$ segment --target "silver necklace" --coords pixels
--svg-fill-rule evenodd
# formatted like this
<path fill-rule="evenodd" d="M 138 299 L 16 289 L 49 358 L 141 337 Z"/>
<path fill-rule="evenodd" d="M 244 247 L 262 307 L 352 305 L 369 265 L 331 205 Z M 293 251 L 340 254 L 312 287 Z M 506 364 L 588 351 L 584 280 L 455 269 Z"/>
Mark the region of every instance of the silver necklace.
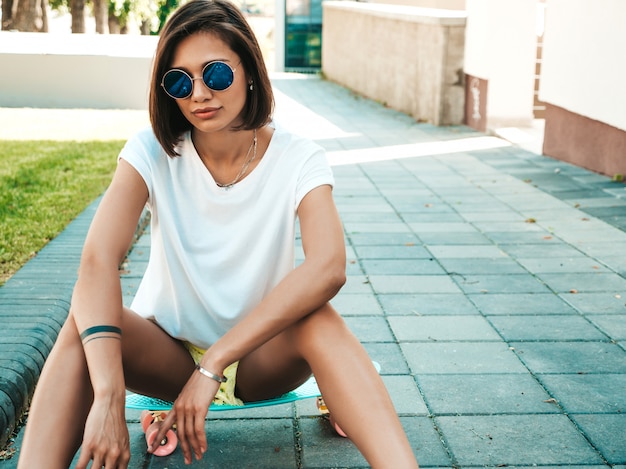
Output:
<path fill-rule="evenodd" d="M 254 129 L 253 140 L 247 152 L 246 156 L 246 160 L 243 165 L 241 169 L 237 175 L 234 180 L 229 183 L 223 184 L 215 181 L 217 186 L 226 190 L 231 189 L 234 185 L 238 183 L 245 174 L 250 164 L 255 160 L 257 153 L 257 131 L 258 130 Z M 250 157 L 251 150 L 253 155 Z"/>

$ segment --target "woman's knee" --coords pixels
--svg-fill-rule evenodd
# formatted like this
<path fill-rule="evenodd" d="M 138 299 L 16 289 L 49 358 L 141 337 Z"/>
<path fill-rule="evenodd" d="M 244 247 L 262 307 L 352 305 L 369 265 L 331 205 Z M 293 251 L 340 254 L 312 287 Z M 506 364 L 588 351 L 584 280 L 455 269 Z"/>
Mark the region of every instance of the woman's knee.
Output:
<path fill-rule="evenodd" d="M 303 355 L 308 351 L 314 350 L 318 347 L 327 347 L 334 342 L 338 341 L 342 341 L 353 337 L 352 333 L 339 313 L 328 303 L 304 318 L 297 323 L 294 328 L 295 338 L 295 342 L 302 351 Z"/>

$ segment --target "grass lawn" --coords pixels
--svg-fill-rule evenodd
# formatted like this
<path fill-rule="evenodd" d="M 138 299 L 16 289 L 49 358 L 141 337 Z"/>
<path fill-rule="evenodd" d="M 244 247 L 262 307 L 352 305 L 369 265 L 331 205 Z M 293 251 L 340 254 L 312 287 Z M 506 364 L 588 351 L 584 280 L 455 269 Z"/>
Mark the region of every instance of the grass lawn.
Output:
<path fill-rule="evenodd" d="M 100 141 L 82 142 L 60 141 L 0 141 L 0 286 L 48 242 L 58 234 L 81 212 L 107 188 L 115 169 L 117 156 L 125 141 Z"/>

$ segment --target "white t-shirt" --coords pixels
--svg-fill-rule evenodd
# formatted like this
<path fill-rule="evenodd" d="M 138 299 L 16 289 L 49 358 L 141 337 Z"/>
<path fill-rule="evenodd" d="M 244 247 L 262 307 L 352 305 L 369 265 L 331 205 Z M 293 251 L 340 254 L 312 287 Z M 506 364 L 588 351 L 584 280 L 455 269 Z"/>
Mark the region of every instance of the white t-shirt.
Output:
<path fill-rule="evenodd" d="M 313 189 L 322 185 L 334 185 L 334 180 L 323 149 L 314 143 L 289 133 L 277 126 L 267 151 L 255 169 L 244 179 L 228 190 L 218 187 L 196 152 L 189 133 L 185 133 L 177 149 L 181 156 L 172 158 L 165 153 L 150 129 L 144 130 L 128 141 L 119 156 L 133 166 L 143 178 L 149 191 L 148 208 L 151 213 L 151 252 L 147 269 L 131 306 L 141 316 L 154 319 L 168 334 L 206 349 L 252 310 L 295 266 L 294 244 L 297 209 L 304 196 Z"/>

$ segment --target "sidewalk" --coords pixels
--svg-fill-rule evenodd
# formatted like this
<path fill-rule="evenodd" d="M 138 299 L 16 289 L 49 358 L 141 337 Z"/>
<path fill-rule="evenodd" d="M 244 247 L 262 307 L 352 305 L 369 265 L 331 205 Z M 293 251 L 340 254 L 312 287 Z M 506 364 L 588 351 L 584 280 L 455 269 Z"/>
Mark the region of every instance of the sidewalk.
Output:
<path fill-rule="evenodd" d="M 421 123 L 312 76 L 276 75 L 273 80 L 277 93 L 277 121 L 325 146 L 336 177 L 335 197 L 345 228 L 348 258 L 348 282 L 333 302 L 374 359 L 382 365 L 382 373 L 422 468 L 523 467 L 593 469 L 626 467 L 626 186 L 579 168 L 532 153 L 504 140 L 461 127 L 441 128 Z M 349 440 L 335 436 L 311 400 L 271 408 L 211 414 L 206 426 L 210 446 L 204 461 L 186 467 L 209 468 L 359 468 L 368 466 Z M 62 268 L 47 261 L 43 251 L 0 290 L 0 317 L 8 316 L 5 298 L 19 298 L 27 304 L 29 281 L 40 275 L 59 277 Z M 133 452 L 130 468 L 184 468 L 180 449 L 167 458 L 147 457 L 137 412 L 127 412 Z M 147 232 L 133 245 L 122 280 L 126 304 L 131 300 L 151 250 Z M 93 210 L 93 206 L 46 249 L 64 250 L 66 241 L 75 252 Z M 0 469 L 14 469 L 18 457 L 0 462 Z M 68 289 L 72 279 L 54 279 Z M 55 283 L 51 281 L 46 298 L 50 299 Z M 58 330 L 59 314 L 49 330 Z M 21 432 L 14 443 L 19 449 Z"/>

